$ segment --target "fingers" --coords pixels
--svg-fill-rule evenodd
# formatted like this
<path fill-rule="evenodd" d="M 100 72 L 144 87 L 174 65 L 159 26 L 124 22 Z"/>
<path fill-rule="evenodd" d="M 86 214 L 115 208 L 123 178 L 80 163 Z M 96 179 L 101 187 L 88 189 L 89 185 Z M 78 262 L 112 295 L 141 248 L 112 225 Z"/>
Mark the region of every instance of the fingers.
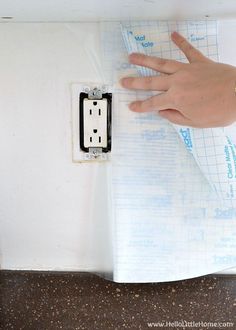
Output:
<path fill-rule="evenodd" d="M 171 38 L 172 40 L 177 46 L 185 55 L 189 61 L 189 62 L 202 61 L 206 61 L 210 60 L 206 57 L 198 50 L 194 47 L 181 35 L 177 32 L 176 31 L 171 34 Z"/>
<path fill-rule="evenodd" d="M 132 78 L 134 77 L 128 77 L 121 79 L 121 85 L 125 88 L 132 89 L 145 90 L 166 91 L 170 88 L 170 83 L 171 77 L 168 75 L 164 76 L 154 76 L 142 77 L 138 77 Z"/>
<path fill-rule="evenodd" d="M 149 56 L 139 53 L 131 53 L 133 54 L 129 55 L 129 59 L 130 63 L 141 66 L 147 67 L 160 72 L 169 74 L 174 73 L 184 66 L 186 66 L 186 63 L 182 63 L 174 60 L 170 60 L 157 57 L 153 56 Z"/>
<path fill-rule="evenodd" d="M 132 102 L 129 106 L 129 107 L 132 111 L 139 112 L 145 112 L 157 110 L 161 110 L 171 108 L 171 103 L 169 97 L 168 92 L 164 93 L 163 93 L 154 96 L 142 101 L 138 101 Z"/>
<path fill-rule="evenodd" d="M 172 123 L 183 126 L 192 126 L 193 128 L 193 124 L 191 120 L 187 118 L 181 113 L 177 110 L 171 109 L 166 109 L 168 110 L 163 110 L 159 111 L 159 115 L 164 118 L 168 120 Z"/>

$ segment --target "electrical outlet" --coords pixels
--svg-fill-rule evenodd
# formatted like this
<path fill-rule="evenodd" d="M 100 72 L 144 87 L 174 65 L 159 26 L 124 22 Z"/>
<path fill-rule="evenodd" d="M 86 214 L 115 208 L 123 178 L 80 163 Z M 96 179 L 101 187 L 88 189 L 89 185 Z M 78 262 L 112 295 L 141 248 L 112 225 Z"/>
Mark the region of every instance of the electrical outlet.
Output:
<path fill-rule="evenodd" d="M 97 152 L 107 152 L 111 150 L 111 95 L 108 93 L 101 94 L 99 99 L 98 96 L 90 97 L 89 94 L 82 92 L 80 95 L 80 148 L 85 152 L 90 152 L 90 148 L 93 148 L 92 151 L 97 147 Z"/>
<path fill-rule="evenodd" d="M 91 100 L 86 97 L 82 100 L 83 104 L 81 112 L 80 110 L 81 122 L 80 120 L 81 126 L 81 132 L 80 130 L 81 138 L 80 137 L 81 145 L 81 149 L 88 152 L 90 148 L 99 148 L 108 149 L 108 127 L 107 123 L 108 119 L 108 104 L 107 99 L 95 100 Z M 80 97 L 82 97 L 81 92 Z"/>
<path fill-rule="evenodd" d="M 85 85 L 72 84 L 72 118 L 73 140 L 73 161 L 94 160 L 108 160 L 111 149 L 111 142 L 112 134 L 111 136 L 112 102 L 112 94 L 110 89 L 106 86 L 101 86 L 93 84 L 89 86 Z"/>

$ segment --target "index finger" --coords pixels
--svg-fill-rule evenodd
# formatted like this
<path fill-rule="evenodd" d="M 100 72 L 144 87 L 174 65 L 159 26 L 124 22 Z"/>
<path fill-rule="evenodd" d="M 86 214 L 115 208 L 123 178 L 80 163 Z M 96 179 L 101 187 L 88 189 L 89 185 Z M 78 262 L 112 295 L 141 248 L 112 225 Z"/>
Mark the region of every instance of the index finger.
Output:
<path fill-rule="evenodd" d="M 201 60 L 207 61 L 208 59 L 197 49 L 190 43 L 181 35 L 177 32 L 176 31 L 171 34 L 171 37 L 173 41 L 177 46 L 185 55 L 189 61 L 190 62 L 199 61 L 203 61 Z"/>

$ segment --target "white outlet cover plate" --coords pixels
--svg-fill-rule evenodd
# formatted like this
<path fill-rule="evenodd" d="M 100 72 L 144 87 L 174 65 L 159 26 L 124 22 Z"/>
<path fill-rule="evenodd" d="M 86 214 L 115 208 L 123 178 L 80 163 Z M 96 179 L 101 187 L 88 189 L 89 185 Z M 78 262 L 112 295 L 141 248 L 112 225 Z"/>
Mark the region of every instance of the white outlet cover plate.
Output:
<path fill-rule="evenodd" d="M 108 111 L 107 106 L 108 108 L 108 103 L 107 99 L 95 100 L 87 99 L 83 99 L 84 112 L 84 122 L 87 122 L 87 124 L 84 128 L 84 145 L 86 148 L 91 147 L 96 147 L 99 146 L 106 149 L 108 140 L 107 137 L 107 125 Z M 96 129 L 97 133 L 94 133 L 94 129 Z M 101 141 L 98 141 L 100 137 Z M 94 107 L 94 102 L 96 104 Z"/>
<path fill-rule="evenodd" d="M 97 161 L 109 161 L 111 157 L 111 152 L 106 153 L 102 153 L 100 157 L 96 159 L 91 159 L 88 154 L 80 149 L 80 121 L 79 110 L 80 112 L 79 105 L 79 96 L 82 91 L 83 93 L 87 87 L 91 89 L 95 87 L 100 87 L 105 88 L 107 93 L 113 93 L 112 87 L 105 85 L 101 83 L 92 83 L 75 83 L 71 84 L 71 104 L 72 108 L 71 115 L 72 142 L 72 161 L 76 163 L 78 162 Z"/>

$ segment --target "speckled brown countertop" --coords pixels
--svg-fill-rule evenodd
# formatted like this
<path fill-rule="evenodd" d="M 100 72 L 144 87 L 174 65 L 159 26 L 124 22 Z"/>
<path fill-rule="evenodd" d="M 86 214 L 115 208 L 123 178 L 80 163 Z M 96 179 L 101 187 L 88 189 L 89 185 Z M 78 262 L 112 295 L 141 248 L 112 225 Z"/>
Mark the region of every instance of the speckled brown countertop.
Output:
<path fill-rule="evenodd" d="M 0 329 L 21 329 L 34 330 L 63 329 L 67 330 L 82 329 L 90 330 L 97 329 L 107 330 L 112 329 L 137 329 L 164 328 L 161 324 L 152 325 L 156 322 L 163 322 L 166 329 L 220 329 L 222 322 L 226 322 L 223 328 L 236 329 L 236 276 L 223 275 L 219 276 L 208 276 L 190 280 L 167 283 L 133 284 L 117 284 L 88 273 L 58 273 L 36 272 L 22 272 L 0 271 Z M 215 322 L 213 326 L 203 322 Z M 185 321 L 192 322 L 186 325 Z"/>

